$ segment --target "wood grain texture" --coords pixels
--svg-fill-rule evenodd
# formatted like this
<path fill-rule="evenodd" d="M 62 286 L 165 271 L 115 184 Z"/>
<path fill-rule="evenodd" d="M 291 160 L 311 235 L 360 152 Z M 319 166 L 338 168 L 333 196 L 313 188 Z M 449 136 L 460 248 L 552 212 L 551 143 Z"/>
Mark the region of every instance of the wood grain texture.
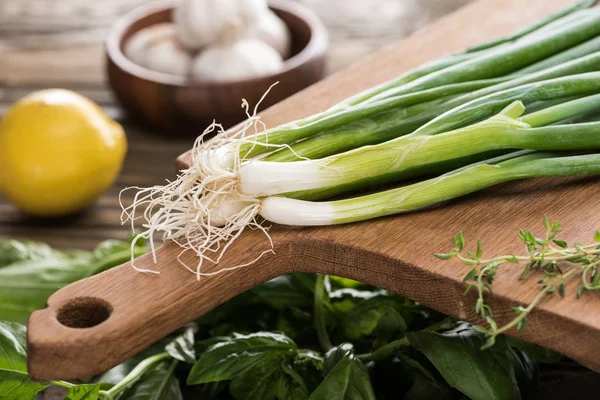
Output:
<path fill-rule="evenodd" d="M 293 271 L 317 272 L 348 277 L 399 293 L 444 313 L 470 321 L 478 321 L 472 310 L 473 297 L 462 297 L 466 285 L 461 281 L 468 267 L 454 262 L 441 262 L 433 257 L 434 253 L 448 249 L 452 235 L 462 230 L 467 238 L 481 239 L 488 256 L 521 251 L 516 233 L 520 229 L 540 229 L 543 214 L 565 223 L 564 238 L 570 241 L 588 241 L 597 227 L 600 187 L 596 178 L 540 180 L 505 185 L 422 212 L 336 227 L 293 229 L 274 226 L 271 231 L 276 254 L 263 257 L 251 267 L 233 270 L 197 282 L 176 260 L 181 250 L 174 244 L 167 244 L 158 250 L 156 266 L 148 254 L 137 261 L 138 266 L 156 268 L 162 275 L 137 274 L 127 264 L 64 288 L 50 298 L 47 309 L 34 313 L 29 324 L 28 350 L 30 374 L 37 379 L 69 379 L 92 375 L 117 364 L 179 327 L 243 291 L 278 275 Z M 268 125 L 274 125 L 323 109 L 350 94 L 396 75 L 422 62 L 508 32 L 566 4 L 568 0 L 534 1 L 520 9 L 518 0 L 485 0 L 468 7 L 394 47 L 283 102 L 263 114 Z M 594 295 L 575 300 L 572 281 L 565 299 L 552 298 L 540 305 L 532 315 L 522 338 L 563 353 L 594 367 L 600 367 L 600 299 Z M 518 281 L 519 268 L 506 267 L 495 281 L 495 295 L 490 301 L 500 324 L 512 318 L 511 306 L 528 303 L 536 295 L 535 276 L 524 282 Z M 94 327 L 83 329 L 69 328 L 58 322 L 69 304 L 82 298 L 95 298 L 113 310 L 108 320 Z M 204 272 L 246 263 L 266 248 L 267 242 L 260 232 L 247 231 L 232 247 L 220 265 L 206 268 Z M 193 266 L 195 258 L 183 253 L 182 261 Z M 185 166 L 185 156 L 178 161 Z"/>
<path fill-rule="evenodd" d="M 105 81 L 103 66 L 103 42 L 109 27 L 117 18 L 133 8 L 154 0 L 107 0 L 99 2 L 92 0 L 0 0 L 0 86 L 39 85 L 43 86 L 54 85 L 101 86 Z M 332 44 L 327 55 L 327 74 L 337 71 L 396 41 L 472 0 L 293 0 L 311 8 L 325 23 L 330 34 Z"/>

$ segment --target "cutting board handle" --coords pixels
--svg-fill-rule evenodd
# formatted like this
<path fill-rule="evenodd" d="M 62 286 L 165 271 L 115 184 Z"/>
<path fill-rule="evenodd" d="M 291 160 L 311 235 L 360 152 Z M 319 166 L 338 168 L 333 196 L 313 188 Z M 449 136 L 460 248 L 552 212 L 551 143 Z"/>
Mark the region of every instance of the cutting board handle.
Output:
<path fill-rule="evenodd" d="M 472 299 L 464 296 L 465 284 L 461 279 L 465 272 L 460 264 L 449 267 L 456 269 L 455 278 L 407 262 L 400 257 L 392 258 L 380 251 L 374 251 L 382 242 L 378 235 L 360 237 L 362 246 L 347 244 L 331 235 L 338 228 L 318 228 L 305 230 L 271 230 L 277 254 L 265 256 L 251 266 L 232 270 L 199 281 L 176 260 L 181 250 L 176 244 L 166 244 L 157 250 L 157 264 L 149 254 L 137 259 L 135 266 L 160 270 L 160 276 L 135 272 L 128 263 L 61 289 L 48 300 L 48 308 L 32 313 L 28 329 L 28 363 L 31 377 L 38 380 L 77 379 L 99 374 L 128 359 L 140 351 L 233 297 L 263 282 L 288 272 L 308 272 L 335 275 L 357 280 L 403 295 L 443 313 L 473 322 L 480 322 L 474 313 Z M 521 338 L 552 349 L 576 359 L 597 370 L 600 350 L 597 344 L 600 330 L 592 328 L 579 318 L 561 315 L 542 306 L 531 314 L 529 324 Z M 248 231 L 234 246 L 218 268 L 240 265 L 254 259 L 260 252 L 264 237 L 257 239 L 258 231 Z M 489 299 L 501 324 L 513 318 L 514 300 L 506 296 L 496 295 Z M 555 341 L 552 332 L 563 332 L 565 340 Z M 556 308 L 568 305 L 569 299 L 557 300 Z M 184 256 L 182 260 L 191 266 L 194 261 L 194 256 Z M 436 263 L 435 258 L 427 251 L 431 264 Z M 393 246 L 406 246 L 399 239 Z M 586 305 L 585 300 L 573 300 L 580 304 Z M 410 251 L 423 251 L 413 246 Z"/>
<path fill-rule="evenodd" d="M 60 290 L 50 297 L 47 308 L 33 313 L 28 323 L 28 360 L 30 377 L 37 380 L 76 379 L 96 375 L 131 357 L 140 351 L 233 297 L 259 284 L 285 272 L 287 257 L 285 247 L 276 255 L 266 255 L 250 267 L 226 271 L 216 276 L 202 277 L 200 282 L 176 260 L 182 249 L 171 242 L 156 250 L 157 264 L 150 253 L 136 259 L 136 267 L 158 270 L 161 275 L 138 273 L 128 263 L 70 285 Z M 251 233 L 243 239 L 227 259 L 218 267 L 238 265 L 249 260 L 249 254 L 255 253 L 256 239 Z M 195 257 L 183 255 L 182 260 L 194 266 Z M 207 267 L 206 272 L 212 271 Z"/>

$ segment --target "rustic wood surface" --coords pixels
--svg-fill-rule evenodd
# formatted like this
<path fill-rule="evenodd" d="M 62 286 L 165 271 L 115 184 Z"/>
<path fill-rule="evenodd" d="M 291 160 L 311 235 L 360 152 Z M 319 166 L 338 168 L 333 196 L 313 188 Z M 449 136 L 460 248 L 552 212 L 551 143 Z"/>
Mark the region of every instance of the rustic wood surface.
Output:
<path fill-rule="evenodd" d="M 158 263 L 154 265 L 150 254 L 139 258 L 137 266 L 159 269 L 161 275 L 136 274 L 127 264 L 64 288 L 50 298 L 48 309 L 34 313 L 29 324 L 29 353 L 30 371 L 37 379 L 76 378 L 98 372 L 122 361 L 163 336 L 234 296 L 266 280 L 290 271 L 320 272 L 352 278 L 405 295 L 439 311 L 471 321 L 478 320 L 472 311 L 473 298 L 462 296 L 466 285 L 461 281 L 469 267 L 453 262 L 439 262 L 432 253 L 448 249 L 452 235 L 462 229 L 467 239 L 482 239 L 486 255 L 522 252 L 515 234 L 520 228 L 539 230 L 543 213 L 566 224 L 563 238 L 571 242 L 588 240 L 597 228 L 600 188 L 597 178 L 554 180 L 550 179 L 508 184 L 427 211 L 343 226 L 303 229 L 274 227 L 271 231 L 276 254 L 265 256 L 251 267 L 224 272 L 217 277 L 204 278 L 199 282 L 175 260 L 182 250 L 172 243 L 157 250 Z M 484 0 L 471 5 L 389 49 L 286 100 L 263 113 L 263 121 L 272 125 L 321 110 L 350 94 L 396 75 L 422 62 L 508 32 L 566 4 L 568 0 L 533 0 L 515 14 L 519 0 Z M 596 368 L 600 368 L 600 298 L 591 295 L 575 300 L 575 282 L 569 282 L 565 299 L 549 298 L 533 312 L 522 338 L 563 353 Z M 538 292 L 535 275 L 523 283 L 518 280 L 520 269 L 506 268 L 496 279 L 491 303 L 498 321 L 503 324 L 513 317 L 512 306 L 529 303 Z M 247 231 L 231 248 L 221 264 L 204 268 L 206 272 L 241 264 L 254 258 L 267 247 L 267 242 L 259 231 Z M 106 322 L 88 329 L 75 330 L 68 327 L 91 326 L 102 321 L 107 309 L 113 310 Z M 194 265 L 194 255 L 184 254 L 180 258 L 188 265 Z M 94 317 L 80 320 L 78 314 Z M 443 42 L 444 48 L 432 45 Z"/>
<path fill-rule="evenodd" d="M 193 138 L 165 137 L 127 118 L 116 105 L 113 96 L 107 88 L 104 70 L 104 52 L 102 42 L 109 26 L 117 17 L 128 10 L 150 0 L 18 0 L 0 0 L 0 115 L 15 101 L 33 90 L 51 87 L 60 87 L 75 90 L 99 103 L 109 114 L 124 124 L 129 142 L 129 150 L 122 173 L 114 185 L 98 202 L 96 206 L 75 217 L 57 220 L 42 221 L 25 217 L 0 197 L 0 237 L 20 237 L 44 241 L 61 248 L 90 249 L 103 239 L 124 238 L 129 234 L 128 227 L 121 227 L 118 194 L 125 186 L 147 186 L 161 183 L 174 177 L 174 159 L 192 146 Z M 329 75 L 392 43 L 471 0 L 300 0 L 322 18 L 330 33 L 330 44 L 327 61 Z"/>

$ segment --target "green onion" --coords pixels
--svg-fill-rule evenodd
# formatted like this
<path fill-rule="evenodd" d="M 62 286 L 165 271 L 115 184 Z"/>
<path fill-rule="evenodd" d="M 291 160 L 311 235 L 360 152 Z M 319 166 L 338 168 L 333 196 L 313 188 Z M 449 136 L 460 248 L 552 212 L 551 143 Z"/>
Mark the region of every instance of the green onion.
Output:
<path fill-rule="evenodd" d="M 306 132 L 314 133 L 319 132 L 323 133 L 265 156 L 264 160 L 275 161 L 297 161 L 298 157 L 317 158 L 358 147 L 367 144 L 371 144 L 373 140 L 352 141 L 351 135 L 355 132 L 362 136 L 363 127 L 367 129 L 377 129 L 380 125 L 379 119 L 387 119 L 387 116 L 383 115 L 377 119 L 367 119 L 370 117 L 393 109 L 393 118 L 400 122 L 404 118 L 412 115 L 424 113 L 431 114 L 432 109 L 438 108 L 451 99 L 456 98 L 456 94 L 470 92 L 506 81 L 505 77 L 492 79 L 452 84 L 405 95 L 376 103 L 365 104 L 356 107 L 350 112 L 331 116 L 318 121 L 318 127 L 306 126 L 304 130 L 297 130 L 303 137 Z M 401 127 L 402 131 L 407 133 L 422 125 L 422 120 Z M 400 136 L 398 129 L 394 135 L 390 137 L 375 132 L 372 136 L 378 135 L 376 142 L 384 141 L 389 138 Z M 329 140 L 330 136 L 335 136 L 333 141 Z M 338 138 L 344 145 L 339 146 Z M 319 143 L 313 144 L 313 140 Z"/>
<path fill-rule="evenodd" d="M 240 169 L 240 191 L 246 195 L 258 197 L 285 194 L 298 198 L 321 198 L 359 187 L 401 179 L 404 171 L 429 163 L 434 163 L 484 152 L 505 149 L 572 150 L 600 147 L 600 127 L 594 124 L 582 124 L 532 129 L 534 123 L 554 123 L 546 109 L 525 117 L 526 122 L 517 118 L 526 110 L 521 102 L 513 102 L 498 115 L 478 123 L 440 134 L 426 134 L 419 131 L 409 135 L 377 145 L 364 147 L 316 161 L 301 161 L 289 163 L 250 161 Z M 600 108 L 600 94 L 575 100 L 553 107 L 550 113 L 560 120 Z M 454 124 L 458 124 L 455 115 L 448 119 Z M 435 129 L 430 129 L 430 133 L 435 133 Z M 450 122 L 442 125 L 449 126 Z"/>
<path fill-rule="evenodd" d="M 480 56 L 446 68 L 382 93 L 368 100 L 375 101 L 379 99 L 451 83 L 496 77 L 511 72 L 588 40 L 600 34 L 600 9 L 590 9 L 591 16 L 582 20 L 577 20 L 561 29 L 554 30 L 536 40 L 520 40 L 505 48 L 500 48 Z"/>
<path fill-rule="evenodd" d="M 344 100 L 325 111 L 282 125 L 275 131 L 271 132 L 270 136 L 274 136 L 280 130 L 290 130 L 310 124 L 340 112 L 344 112 L 352 107 L 365 101 L 376 95 L 396 87 L 410 82 L 427 75 L 438 71 L 448 67 L 476 57 L 481 53 L 464 53 L 447 56 L 424 64 L 396 78 L 361 92 Z"/>
<path fill-rule="evenodd" d="M 467 53 L 485 50 L 503 44 L 517 40 L 554 22 L 558 20 L 564 20 L 566 16 L 574 13 L 577 11 L 588 8 L 594 5 L 597 0 L 584 0 L 578 2 L 571 6 L 565 8 L 553 13 L 537 22 L 520 30 L 509 36 L 496 39 L 471 47 L 466 51 Z"/>
<path fill-rule="evenodd" d="M 540 71 L 571 61 L 590 54 L 600 52 L 600 36 L 598 36 L 571 48 L 519 70 L 513 74 L 507 76 L 510 77 L 513 75 L 518 76 Z"/>
<path fill-rule="evenodd" d="M 546 176 L 566 176 L 600 173 L 600 154 L 566 154 L 565 151 L 589 151 L 600 147 L 600 8 L 586 9 L 592 2 L 583 1 L 509 37 L 485 44 L 469 52 L 444 58 L 422 66 L 396 79 L 360 93 L 321 113 L 258 133 L 260 117 L 254 115 L 225 134 L 204 143 L 203 138 L 219 127 L 213 123 L 194 144 L 188 169 L 166 185 L 141 190 L 124 213 L 125 218 L 134 221 L 137 207 L 144 206 L 145 231 L 136 238 L 153 238 L 158 232 L 198 256 L 197 265 L 185 267 L 199 278 L 220 272 L 202 273 L 203 262 L 219 263 L 230 245 L 248 227 L 267 233 L 262 220 L 291 225 L 325 225 L 351 222 L 420 209 L 506 181 Z M 310 201 L 425 176 L 434 177 L 400 187 L 353 198 L 324 202 Z M 256 259 L 242 265 L 228 266 L 228 270 L 252 264 Z M 273 251 L 271 247 L 257 256 Z"/>
<path fill-rule="evenodd" d="M 600 95 L 597 94 L 569 101 L 563 104 L 557 104 L 527 115 L 520 117 L 519 120 L 531 126 L 543 126 L 552 124 L 577 116 L 587 114 L 591 112 L 600 110 Z"/>
<path fill-rule="evenodd" d="M 563 177 L 593 174 L 600 174 L 600 154 L 592 154 L 569 156 L 558 153 L 533 153 L 498 163 L 481 163 L 435 178 L 399 188 L 356 198 L 327 202 L 312 202 L 281 197 L 269 197 L 263 201 L 260 213 L 262 217 L 271 222 L 287 225 L 301 225 L 306 226 L 342 224 L 413 211 L 427 207 L 505 182 L 530 178 L 549 177 Z"/>
<path fill-rule="evenodd" d="M 513 42 L 539 30 L 553 22 L 561 21 L 565 24 L 572 22 L 574 19 L 583 17 L 575 11 L 585 10 L 595 4 L 596 0 L 584 0 L 556 12 L 507 37 L 486 42 L 470 48 L 463 53 L 452 55 L 427 63 L 400 77 L 376 86 L 351 97 L 344 101 L 334 108 L 344 108 L 344 106 L 355 105 L 371 98 L 375 95 L 415 80 L 424 76 L 481 55 L 490 50 L 496 49 L 511 42 Z"/>
<path fill-rule="evenodd" d="M 577 20 L 581 20 L 590 17 L 593 13 L 594 9 L 588 9 L 584 9 L 578 10 L 564 17 L 549 23 L 532 32 L 525 37 L 530 38 L 536 38 L 544 35 L 551 31 L 562 28 L 573 22 Z"/>
<path fill-rule="evenodd" d="M 331 128 L 338 123 L 333 121 L 329 127 L 326 119 L 320 123 L 328 127 L 326 131 L 266 156 L 263 160 L 281 162 L 296 161 L 302 158 L 317 159 L 350 150 L 387 141 L 410 133 L 418 129 L 421 133 L 425 128 L 429 134 L 438 133 L 460 127 L 455 123 L 449 124 L 449 118 L 455 114 L 457 119 L 465 124 L 493 115 L 515 100 L 521 100 L 527 103 L 595 93 L 600 88 L 597 75 L 590 76 L 580 73 L 600 70 L 600 52 L 548 69 L 521 77 L 514 80 L 489 87 L 434 106 L 427 110 L 412 111 L 410 107 L 383 112 L 390 104 L 382 106 L 376 103 L 359 106 L 370 111 L 363 111 L 364 115 L 376 108 L 379 113 L 371 118 L 364 118 L 335 129 Z M 354 114 L 330 118 L 353 120 Z M 403 99 L 391 100 L 386 100 L 396 106 Z M 453 109 L 453 114 L 443 114 Z M 439 119 L 440 115 L 445 115 L 445 119 Z"/>
<path fill-rule="evenodd" d="M 514 101 L 519 100 L 525 103 L 560 99 L 575 96 L 593 95 L 600 92 L 600 72 L 589 72 L 536 82 L 516 87 L 481 97 L 464 104 L 455 107 L 424 125 L 414 132 L 415 135 L 432 135 L 458 128 L 496 113 Z"/>

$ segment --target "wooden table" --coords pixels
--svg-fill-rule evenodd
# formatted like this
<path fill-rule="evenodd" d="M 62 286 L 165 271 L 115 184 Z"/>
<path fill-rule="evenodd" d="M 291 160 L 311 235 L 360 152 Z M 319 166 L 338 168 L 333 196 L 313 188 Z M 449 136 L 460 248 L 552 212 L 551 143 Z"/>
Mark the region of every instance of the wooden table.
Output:
<path fill-rule="evenodd" d="M 39 220 L 25 217 L 0 197 L 0 237 L 19 237 L 44 241 L 61 248 L 90 249 L 103 239 L 127 237 L 130 228 L 119 225 L 120 207 L 118 201 L 119 191 L 126 186 L 147 186 L 160 183 L 175 175 L 174 158 L 192 146 L 193 138 L 164 138 L 160 133 L 128 119 L 115 103 L 105 81 L 102 41 L 108 27 L 117 16 L 149 0 L 0 0 L 0 115 L 19 98 L 32 91 L 50 87 L 60 87 L 75 90 L 99 103 L 109 114 L 124 124 L 129 140 L 129 152 L 122 172 L 115 184 L 93 207 L 80 215 L 58 220 Z M 328 56 L 328 72 L 332 73 L 407 35 L 420 27 L 472 0 L 298 0 L 310 7 L 323 19 L 330 33 L 330 50 Z M 544 374 L 539 398 L 595 398 L 598 388 L 597 375 L 568 361 L 554 367 Z M 63 398 L 49 394 L 46 399 Z"/>
<path fill-rule="evenodd" d="M 55 220 L 42 220 L 25 217 L 0 197 L 0 237 L 18 237 L 44 241 L 61 248 L 90 249 L 102 240 L 110 238 L 126 238 L 130 228 L 120 226 L 120 208 L 117 195 L 126 186 L 148 186 L 162 183 L 175 175 L 174 158 L 192 146 L 193 137 L 165 138 L 160 133 L 129 119 L 119 108 L 106 85 L 102 41 L 110 24 L 121 14 L 148 0 L 105 0 L 101 2 L 76 0 L 0 0 L 0 114 L 14 102 L 29 92 L 43 88 L 60 87 L 74 90 L 96 101 L 112 116 L 125 125 L 129 143 L 129 150 L 122 173 L 113 186 L 92 208 L 77 216 Z M 328 74 L 336 71 L 395 41 L 471 0 L 298 0 L 313 9 L 323 19 L 330 33 L 330 50 L 328 56 Z M 198 126 L 198 133 L 205 128 Z"/>

